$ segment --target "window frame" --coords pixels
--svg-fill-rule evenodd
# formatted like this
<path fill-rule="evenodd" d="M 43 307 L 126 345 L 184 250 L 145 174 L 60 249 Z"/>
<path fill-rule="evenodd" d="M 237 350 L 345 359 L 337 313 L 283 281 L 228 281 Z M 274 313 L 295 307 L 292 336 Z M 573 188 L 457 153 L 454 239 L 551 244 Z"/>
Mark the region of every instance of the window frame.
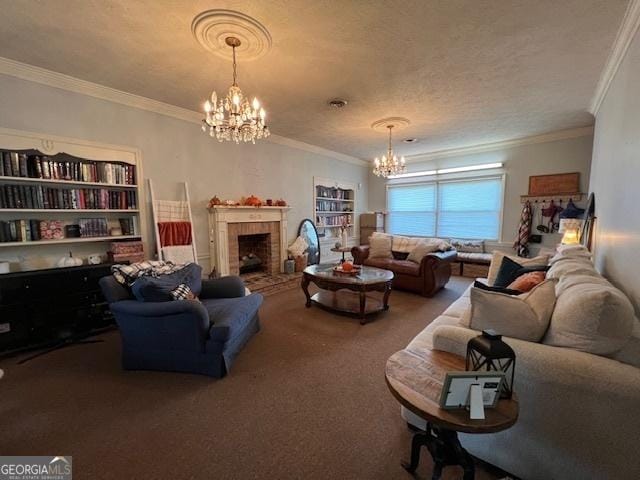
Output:
<path fill-rule="evenodd" d="M 506 173 L 500 173 L 476 175 L 472 174 L 437 176 L 421 181 L 417 181 L 413 179 L 409 181 L 398 179 L 391 181 L 387 181 L 385 188 L 385 207 L 387 215 L 393 213 L 389 208 L 389 189 L 395 187 L 415 185 L 434 185 L 436 190 L 435 225 L 435 237 L 440 238 L 438 229 L 440 212 L 440 196 L 439 185 L 445 183 L 457 183 L 470 182 L 495 179 L 500 180 L 501 184 L 502 192 L 499 199 L 500 203 L 498 213 L 499 220 L 498 229 L 498 237 L 494 239 L 481 239 L 490 242 L 502 243 L 504 218 L 504 210 L 506 191 Z M 466 240 L 475 240 L 478 238 L 462 237 L 454 237 Z M 421 238 L 430 238 L 426 236 L 417 236 Z M 404 235 L 400 233 L 393 235 Z"/>

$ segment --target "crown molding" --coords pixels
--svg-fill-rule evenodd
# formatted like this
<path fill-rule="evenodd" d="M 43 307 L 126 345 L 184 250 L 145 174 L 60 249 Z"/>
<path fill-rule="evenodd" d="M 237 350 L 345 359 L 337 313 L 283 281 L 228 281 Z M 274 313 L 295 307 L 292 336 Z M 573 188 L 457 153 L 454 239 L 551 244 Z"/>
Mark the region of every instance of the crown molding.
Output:
<path fill-rule="evenodd" d="M 591 102 L 589 110 L 595 117 L 621 64 L 640 26 L 640 0 L 631 0 L 619 29 L 605 66 L 602 72 L 594 95 Z"/>
<path fill-rule="evenodd" d="M 593 135 L 594 129 L 592 126 L 563 130 L 535 136 L 523 137 L 507 140 L 495 142 L 480 144 L 457 148 L 434 151 L 411 155 L 405 157 L 407 163 L 415 163 L 440 158 L 474 154 L 499 150 L 527 145 L 551 142 L 568 139 Z"/>
<path fill-rule="evenodd" d="M 329 157 L 334 159 L 361 166 L 369 166 L 369 162 L 363 160 L 358 158 L 323 148 L 318 146 L 306 143 L 286 137 L 272 134 L 266 140 L 280 145 L 291 147 Z"/>
<path fill-rule="evenodd" d="M 116 89 L 49 70 L 2 57 L 0 57 L 0 73 L 47 86 L 108 101 L 174 118 L 199 125 L 203 122 L 201 113 Z M 358 158 L 313 145 L 277 135 L 272 134 L 265 141 L 272 143 L 282 145 L 321 155 L 338 160 L 366 167 L 368 163 Z"/>

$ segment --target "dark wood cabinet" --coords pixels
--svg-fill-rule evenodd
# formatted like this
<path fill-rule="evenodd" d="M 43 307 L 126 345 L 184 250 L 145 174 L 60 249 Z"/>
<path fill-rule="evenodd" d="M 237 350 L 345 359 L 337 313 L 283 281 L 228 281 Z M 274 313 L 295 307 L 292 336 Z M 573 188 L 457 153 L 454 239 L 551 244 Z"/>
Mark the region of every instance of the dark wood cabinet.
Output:
<path fill-rule="evenodd" d="M 8 354 L 28 348 L 54 344 L 71 338 L 84 336 L 94 331 L 113 325 L 113 318 L 101 293 L 98 282 L 100 278 L 110 274 L 110 264 L 102 264 L 65 268 L 59 268 L 0 275 L 0 354 Z"/>

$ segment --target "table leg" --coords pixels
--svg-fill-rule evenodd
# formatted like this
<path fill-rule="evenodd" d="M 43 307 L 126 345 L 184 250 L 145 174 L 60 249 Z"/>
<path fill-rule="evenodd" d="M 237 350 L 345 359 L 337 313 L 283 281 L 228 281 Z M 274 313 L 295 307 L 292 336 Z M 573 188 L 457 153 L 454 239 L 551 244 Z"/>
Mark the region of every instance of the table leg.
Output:
<path fill-rule="evenodd" d="M 432 475 L 432 480 L 437 480 L 441 478 L 443 467 L 457 465 L 462 466 L 464 473 L 463 480 L 473 480 L 475 477 L 475 470 L 474 461 L 470 454 L 461 446 L 458 437 L 457 432 L 450 430 L 432 426 L 431 424 L 427 424 L 426 431 L 415 434 L 412 440 L 411 454 L 411 458 L 410 462 L 403 462 L 402 465 L 408 472 L 414 473 L 419 463 L 420 453 L 421 446 L 426 446 L 432 456 L 434 464 Z"/>
<path fill-rule="evenodd" d="M 309 293 L 308 288 L 310 281 L 304 274 L 303 277 L 301 281 L 301 287 L 306 297 L 306 305 L 305 303 L 306 308 L 310 308 L 311 306 L 311 297 Z"/>
<path fill-rule="evenodd" d="M 360 323 L 365 325 L 366 321 L 366 317 L 365 313 L 366 309 L 366 292 L 360 290 L 359 295 L 359 309 Z"/>
<path fill-rule="evenodd" d="M 345 252 L 340 252 L 342 253 L 341 264 L 345 262 L 346 261 L 345 258 Z"/>
<path fill-rule="evenodd" d="M 386 284 L 383 299 L 383 307 L 385 311 L 389 309 L 389 305 L 388 303 L 389 297 L 391 293 L 391 284 Z"/>

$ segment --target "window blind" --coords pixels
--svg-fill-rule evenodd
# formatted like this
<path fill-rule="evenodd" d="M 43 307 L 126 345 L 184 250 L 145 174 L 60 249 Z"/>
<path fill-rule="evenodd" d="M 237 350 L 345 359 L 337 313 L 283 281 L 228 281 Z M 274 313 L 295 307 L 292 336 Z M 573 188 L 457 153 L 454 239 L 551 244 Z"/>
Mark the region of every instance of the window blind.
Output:
<path fill-rule="evenodd" d="M 453 181 L 443 181 L 431 183 L 404 185 L 389 185 L 387 194 L 388 230 L 393 234 L 455 238 L 498 240 L 500 229 L 503 186 L 501 177 L 491 177 Z"/>
<path fill-rule="evenodd" d="M 388 229 L 391 233 L 413 236 L 434 236 L 436 229 L 436 184 L 421 184 L 417 185 L 407 185 L 389 186 L 387 197 L 389 215 L 388 220 Z"/>

